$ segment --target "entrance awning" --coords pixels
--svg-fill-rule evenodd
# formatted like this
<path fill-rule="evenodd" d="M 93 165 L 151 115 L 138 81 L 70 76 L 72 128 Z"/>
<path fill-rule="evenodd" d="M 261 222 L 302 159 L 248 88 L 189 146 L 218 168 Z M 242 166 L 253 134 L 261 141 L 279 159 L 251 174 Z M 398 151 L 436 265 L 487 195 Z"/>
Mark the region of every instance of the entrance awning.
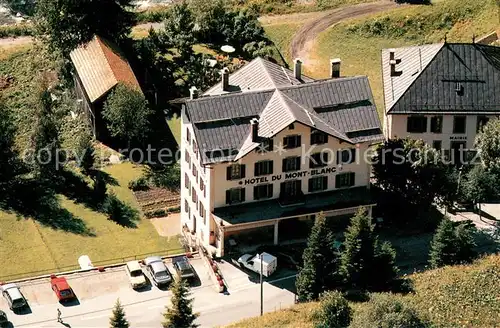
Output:
<path fill-rule="evenodd" d="M 353 188 L 314 194 L 308 194 L 304 196 L 305 200 L 302 204 L 291 206 L 282 207 L 277 199 L 260 202 L 244 203 L 244 204 L 215 208 L 213 214 L 217 218 L 223 220 L 225 225 L 233 225 L 246 224 L 274 219 L 285 218 L 314 214 L 322 211 L 326 212 L 346 208 L 351 208 L 361 206 L 375 205 L 374 199 L 369 189 L 365 187 Z"/>

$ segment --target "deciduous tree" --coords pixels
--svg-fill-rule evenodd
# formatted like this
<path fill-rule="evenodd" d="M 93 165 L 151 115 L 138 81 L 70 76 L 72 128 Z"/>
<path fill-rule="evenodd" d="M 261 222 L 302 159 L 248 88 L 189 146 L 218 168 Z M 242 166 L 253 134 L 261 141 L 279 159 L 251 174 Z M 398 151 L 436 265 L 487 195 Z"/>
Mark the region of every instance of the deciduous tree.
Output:
<path fill-rule="evenodd" d="M 476 136 L 476 144 L 478 149 L 480 153 L 481 160 L 482 160 L 487 170 L 494 169 L 500 170 L 500 141 L 499 137 L 500 133 L 500 119 L 496 118 L 490 120 L 483 128 L 481 132 Z"/>
<path fill-rule="evenodd" d="M 304 251 L 303 256 L 303 264 L 299 271 L 296 282 L 297 293 L 299 301 L 303 302 L 316 300 L 323 291 L 333 289 L 338 286 L 339 279 L 338 274 L 338 259 L 337 250 L 335 247 L 335 238 L 331 230 L 328 226 L 326 219 L 323 213 L 317 215 L 315 223 L 308 238 L 307 247 Z"/>
<path fill-rule="evenodd" d="M 127 37 L 134 22 L 134 13 L 130 10 L 132 1 L 133 0 L 38 0 L 37 6 L 36 23 L 40 34 L 54 51 L 56 49 L 62 52 L 64 56 L 68 56 L 71 51 L 79 45 L 90 41 L 95 34 L 118 43 L 122 41 Z"/>
<path fill-rule="evenodd" d="M 189 291 L 185 281 L 179 276 L 172 282 L 171 290 L 172 294 L 171 301 L 171 306 L 167 306 L 166 310 L 163 314 L 164 320 L 162 324 L 163 328 L 195 328 L 199 326 L 194 323 L 199 314 L 193 313 L 192 305 L 193 299 L 189 299 Z"/>
<path fill-rule="evenodd" d="M 106 121 L 108 129 L 111 135 L 127 142 L 128 150 L 133 142 L 142 142 L 147 135 L 149 129 L 150 119 L 152 112 L 149 108 L 146 99 L 140 91 L 120 82 L 109 95 L 106 100 L 102 114 Z"/>

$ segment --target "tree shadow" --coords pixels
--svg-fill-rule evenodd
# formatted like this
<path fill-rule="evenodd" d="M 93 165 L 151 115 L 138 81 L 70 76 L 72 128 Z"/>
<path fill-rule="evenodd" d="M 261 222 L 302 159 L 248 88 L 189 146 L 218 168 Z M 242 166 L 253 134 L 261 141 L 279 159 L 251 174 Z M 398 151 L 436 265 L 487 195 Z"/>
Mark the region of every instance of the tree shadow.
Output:
<path fill-rule="evenodd" d="M 11 186 L 9 194 L 4 197 L 0 203 L 0 208 L 6 211 L 15 213 L 18 217 L 25 218 L 32 218 L 43 225 L 55 229 L 82 235 L 95 236 L 94 232 L 88 228 L 83 220 L 75 216 L 66 209 L 60 207 L 59 200 L 55 191 L 44 183 L 31 179 L 19 179 Z"/>
<path fill-rule="evenodd" d="M 131 228 L 137 228 L 137 223 L 140 219 L 139 212 L 127 204 L 119 200 L 115 195 L 111 193 L 107 197 L 104 203 L 103 207 L 103 211 L 108 215 L 108 219 L 124 227 Z"/>

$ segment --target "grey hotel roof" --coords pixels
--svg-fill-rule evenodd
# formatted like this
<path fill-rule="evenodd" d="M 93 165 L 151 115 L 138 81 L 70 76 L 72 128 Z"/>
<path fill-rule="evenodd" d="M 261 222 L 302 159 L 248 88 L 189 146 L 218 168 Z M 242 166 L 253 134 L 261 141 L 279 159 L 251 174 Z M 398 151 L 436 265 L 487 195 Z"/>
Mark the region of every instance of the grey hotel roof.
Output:
<path fill-rule="evenodd" d="M 258 137 L 271 138 L 292 122 L 299 122 L 351 144 L 362 142 L 375 142 L 383 139 L 380 122 L 367 77 L 346 77 L 316 81 L 306 76 L 296 79 L 292 71 L 261 58 L 257 58 L 229 76 L 229 91 L 222 91 L 221 82 L 210 89 L 200 98 L 185 101 L 186 113 L 192 123 L 202 158 L 203 164 L 232 161 L 243 156 L 259 145 L 251 141 L 250 132 L 250 120 L 256 117 L 259 121 Z"/>
<path fill-rule="evenodd" d="M 383 49 L 382 54 L 382 60 L 386 113 L 391 114 L 418 113 L 470 113 L 474 114 L 487 113 L 500 113 L 500 47 L 471 43 L 467 44 L 457 43 L 442 43 L 436 44 L 390 49 Z M 391 75 L 390 58 L 390 52 L 394 53 L 396 73 Z"/>

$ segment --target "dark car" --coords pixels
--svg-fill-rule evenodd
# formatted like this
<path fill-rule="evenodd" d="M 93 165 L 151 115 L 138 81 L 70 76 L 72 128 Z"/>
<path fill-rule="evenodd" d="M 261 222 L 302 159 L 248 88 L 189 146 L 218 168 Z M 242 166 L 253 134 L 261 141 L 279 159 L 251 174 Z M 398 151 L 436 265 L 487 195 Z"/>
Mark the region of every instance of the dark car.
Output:
<path fill-rule="evenodd" d="M 0 327 L 2 327 L 7 326 L 8 322 L 9 322 L 7 317 L 6 313 L 0 310 Z"/>
<path fill-rule="evenodd" d="M 187 280 L 195 278 L 196 275 L 194 270 L 187 257 L 185 256 L 179 256 L 181 257 L 176 257 L 172 259 L 172 262 L 175 269 L 179 275 L 182 279 L 187 279 Z"/>

